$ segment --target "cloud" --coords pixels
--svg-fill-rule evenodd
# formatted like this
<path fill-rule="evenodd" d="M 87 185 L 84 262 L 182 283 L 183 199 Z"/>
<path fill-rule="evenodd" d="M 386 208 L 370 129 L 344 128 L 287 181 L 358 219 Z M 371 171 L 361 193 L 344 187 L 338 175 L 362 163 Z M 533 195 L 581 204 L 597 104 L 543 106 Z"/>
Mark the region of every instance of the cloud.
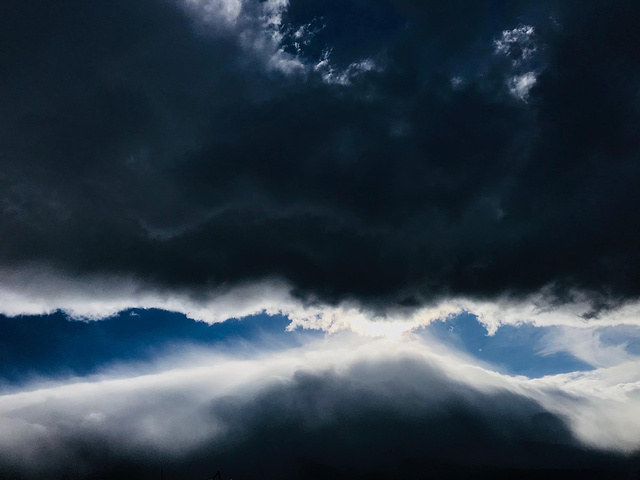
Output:
<path fill-rule="evenodd" d="M 637 35 L 630 21 L 639 12 L 633 1 L 610 5 L 588 2 L 580 10 L 514 1 L 494 12 L 485 4 L 390 1 L 364 6 L 359 2 L 169 2 L 136 0 L 99 6 L 73 0 L 68 9 L 38 8 L 12 1 L 5 4 L 1 27 L 8 45 L 0 66 L 5 73 L 0 98 L 7 112 L 0 121 L 1 212 L 0 265 L 9 274 L 3 288 L 5 314 L 33 313 L 62 308 L 78 316 L 100 317 L 126 307 L 160 307 L 214 321 L 232 312 L 213 301 L 232 291 L 272 292 L 243 302 L 235 314 L 313 307 L 374 311 L 381 316 L 450 303 L 522 305 L 535 298 L 540 309 L 578 310 L 586 302 L 585 318 L 620 316 L 638 300 L 637 194 Z M 543 53 L 544 68 L 528 65 Z"/>
<path fill-rule="evenodd" d="M 536 81 L 536 76 L 534 72 L 528 72 L 524 74 L 510 78 L 508 82 L 510 93 L 521 100 L 526 101 L 528 97 L 530 89 L 535 85 Z"/>
<path fill-rule="evenodd" d="M 194 18 L 201 22 L 215 26 L 220 26 L 225 23 L 231 26 L 235 25 L 241 15 L 243 7 L 243 0 L 181 0 L 178 4 L 183 6 Z"/>
<path fill-rule="evenodd" d="M 377 69 L 375 63 L 368 59 L 349 64 L 344 70 L 338 71 L 331 65 L 330 58 L 330 52 L 326 51 L 325 52 L 319 62 L 314 66 L 314 70 L 322 73 L 322 78 L 326 83 L 347 86 L 351 84 L 352 78 L 357 76 L 362 73 L 371 71 Z"/>
<path fill-rule="evenodd" d="M 456 478 L 471 474 L 503 477 L 532 470 L 558 469 L 569 473 L 581 467 L 621 470 L 635 468 L 622 456 L 608 456 L 591 446 L 623 452 L 638 447 L 640 428 L 632 422 L 620 429 L 623 417 L 636 413 L 637 365 L 580 375 L 548 377 L 537 380 L 507 377 L 467 364 L 450 351 L 435 352 L 420 342 L 365 341 L 343 336 L 266 356 L 257 353 L 242 359 L 209 354 L 162 372 L 132 377 L 87 379 L 0 396 L 0 421 L 3 431 L 12 433 L 0 437 L 3 471 L 38 476 L 43 472 L 73 475 L 156 475 L 159 467 L 178 476 L 199 475 L 219 467 L 228 475 L 291 478 L 331 471 L 340 476 L 386 471 L 395 479 L 403 468 L 409 476 L 436 467 Z"/>
<path fill-rule="evenodd" d="M 524 102 L 527 102 L 529 92 L 536 82 L 538 74 L 545 68 L 541 64 L 540 60 L 536 58 L 539 52 L 539 48 L 535 39 L 535 28 L 530 25 L 521 25 L 513 29 L 503 31 L 500 37 L 494 40 L 494 52 L 498 55 L 502 55 L 508 58 L 511 62 L 511 73 L 506 82 L 511 95 Z"/>
<path fill-rule="evenodd" d="M 550 331 L 542 340 L 540 355 L 552 355 L 558 352 L 567 352 L 593 366 L 603 368 L 633 362 L 637 357 L 628 350 L 629 344 L 638 337 L 638 332 L 631 328 L 615 329 L 609 327 L 573 329 L 566 327 L 561 327 Z"/>
<path fill-rule="evenodd" d="M 467 298 L 450 298 L 437 303 L 420 306 L 411 305 L 387 307 L 383 314 L 376 305 L 369 307 L 355 301 L 345 301 L 332 305 L 317 299 L 301 298 L 295 295 L 295 288 L 277 278 L 268 278 L 261 281 L 194 291 L 190 288 L 155 288 L 135 277 L 107 276 L 101 275 L 70 277 L 63 272 L 32 266 L 31 268 L 2 270 L 3 284 L 0 288 L 0 314 L 9 316 L 50 314 L 59 310 L 75 320 L 99 320 L 114 316 L 119 312 L 133 308 L 144 309 L 158 309 L 181 313 L 192 319 L 212 324 L 222 322 L 232 318 L 243 318 L 263 313 L 270 315 L 286 315 L 290 322 L 289 330 L 301 329 L 318 330 L 333 334 L 346 330 L 373 337 L 399 338 L 415 329 L 465 313 L 473 314 L 491 336 L 501 327 L 528 324 L 539 327 L 565 327 L 576 330 L 609 327 L 640 326 L 640 304 L 632 300 L 614 308 L 594 313 L 590 295 L 573 294 L 570 302 L 559 305 L 549 305 L 549 299 L 543 293 L 519 299 L 506 297 L 483 301 Z"/>
<path fill-rule="evenodd" d="M 504 30 L 499 38 L 494 41 L 494 46 L 496 54 L 502 54 L 511 58 L 515 66 L 519 66 L 521 62 L 528 60 L 537 52 L 538 48 L 534 41 L 535 33 L 535 28 L 530 25 L 522 25 L 510 30 Z"/>

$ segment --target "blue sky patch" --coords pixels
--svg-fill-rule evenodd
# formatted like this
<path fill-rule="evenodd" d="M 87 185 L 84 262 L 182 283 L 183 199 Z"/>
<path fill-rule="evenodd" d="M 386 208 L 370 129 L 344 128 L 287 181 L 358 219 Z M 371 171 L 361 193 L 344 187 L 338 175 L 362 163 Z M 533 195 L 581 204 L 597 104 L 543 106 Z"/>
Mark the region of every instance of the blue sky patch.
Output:
<path fill-rule="evenodd" d="M 306 331 L 287 332 L 288 319 L 283 316 L 255 315 L 241 320 L 233 319 L 212 325 L 192 320 L 182 314 L 154 309 L 144 310 L 133 308 L 108 319 L 87 322 L 71 320 L 62 312 L 41 316 L 27 316 L 12 318 L 0 315 L 0 383 L 5 385 L 18 384 L 33 378 L 59 376 L 80 376 L 95 373 L 115 363 L 151 361 L 178 348 L 190 346 L 209 347 L 216 351 L 228 352 L 246 346 L 272 351 L 299 345 L 305 339 L 320 335 L 320 332 Z"/>
<path fill-rule="evenodd" d="M 548 329 L 530 325 L 510 326 L 503 326 L 492 336 L 487 335 L 486 329 L 480 324 L 474 315 L 466 313 L 441 322 L 434 322 L 424 328 L 424 332 L 457 349 L 465 352 L 485 362 L 491 363 L 501 372 L 516 375 L 524 375 L 533 378 L 576 371 L 585 371 L 594 369 L 591 365 L 566 352 L 562 352 L 546 355 L 540 354 L 542 341 Z"/>

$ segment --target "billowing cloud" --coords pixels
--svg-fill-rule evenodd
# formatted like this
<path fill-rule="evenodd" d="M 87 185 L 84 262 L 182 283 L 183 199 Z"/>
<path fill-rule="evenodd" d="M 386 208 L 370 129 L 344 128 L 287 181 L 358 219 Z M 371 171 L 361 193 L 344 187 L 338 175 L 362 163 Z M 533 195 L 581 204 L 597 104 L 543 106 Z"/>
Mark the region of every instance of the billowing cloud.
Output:
<path fill-rule="evenodd" d="M 127 378 L 96 378 L 0 396 L 0 424 L 5 434 L 0 439 L 4 472 L 76 474 L 145 478 L 155 476 L 162 467 L 167 474 L 203 476 L 218 468 L 241 477 L 294 478 L 335 474 L 338 478 L 384 471 L 393 478 L 443 472 L 449 478 L 463 478 L 471 473 L 485 479 L 537 471 L 548 475 L 553 470 L 573 474 L 587 467 L 586 475 L 634 471 L 634 462 L 621 453 L 636 449 L 640 440 L 640 425 L 626 420 L 637 414 L 637 364 L 579 375 L 548 377 L 536 380 L 506 377 L 470 364 L 446 349 L 437 353 L 421 342 L 362 341 L 354 338 L 337 337 L 264 357 L 259 353 L 241 358 L 208 354 L 162 372 Z M 606 454 L 596 448 L 619 453 Z"/>
<path fill-rule="evenodd" d="M 338 9 L 332 2 L 136 1 L 101 5 L 73 2 L 67 8 L 30 6 L 8 1 L 2 15 L 3 42 L 9 45 L 2 57 L 2 197 L 0 262 L 4 272 L 57 272 L 53 288 L 93 281 L 134 285 L 147 296 L 128 305 L 126 294 L 109 308 L 154 306 L 170 309 L 176 298 L 196 299 L 274 279 L 297 301 L 337 305 L 347 301 L 378 312 L 463 299 L 480 302 L 506 298 L 519 303 L 542 292 L 548 308 L 586 298 L 591 318 L 638 299 L 637 195 L 637 78 L 636 3 L 624 1 L 613 6 L 589 1 L 579 9 L 511 2 L 495 13 L 481 2 L 471 8 L 443 7 L 437 2 L 382 2 L 374 7 L 348 2 Z M 20 299 L 40 297 L 30 286 L 49 281 L 47 276 L 3 287 L 17 298 L 3 307 L 8 314 L 38 310 Z M 74 290 L 41 302 L 60 309 Z"/>

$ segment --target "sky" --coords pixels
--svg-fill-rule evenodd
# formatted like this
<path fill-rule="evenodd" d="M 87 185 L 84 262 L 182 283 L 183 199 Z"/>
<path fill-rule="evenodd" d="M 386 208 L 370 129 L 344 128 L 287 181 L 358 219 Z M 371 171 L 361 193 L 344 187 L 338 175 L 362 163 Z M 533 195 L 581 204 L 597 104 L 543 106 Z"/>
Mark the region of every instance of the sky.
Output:
<path fill-rule="evenodd" d="M 62 0 L 55 2 L 2 0 L 0 10 L 0 477 L 11 479 L 208 479 L 219 469 L 224 479 L 406 478 L 640 479 L 640 33 L 637 1 L 463 0 Z"/>

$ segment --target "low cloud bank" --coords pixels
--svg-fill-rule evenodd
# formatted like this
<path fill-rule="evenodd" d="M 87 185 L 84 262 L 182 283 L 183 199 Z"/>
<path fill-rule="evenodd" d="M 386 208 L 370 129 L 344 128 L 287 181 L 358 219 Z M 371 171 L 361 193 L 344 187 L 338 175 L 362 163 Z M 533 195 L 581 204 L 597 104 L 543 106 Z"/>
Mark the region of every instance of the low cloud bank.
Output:
<path fill-rule="evenodd" d="M 1 470 L 4 474 L 17 473 L 26 478 L 52 474 L 119 476 L 123 478 L 155 478 L 160 468 L 181 478 L 203 476 L 218 468 L 235 478 L 287 478 L 386 474 L 393 478 L 439 478 L 463 478 L 471 473 L 485 479 L 516 474 L 540 475 L 551 470 L 595 476 L 604 472 L 613 476 L 638 472 L 634 453 L 640 446 L 640 424 L 634 421 L 640 411 L 638 363 L 581 374 L 562 375 L 534 380 L 503 376 L 469 364 L 465 359 L 441 348 L 439 352 L 419 341 L 368 340 L 342 335 L 279 353 L 242 359 L 201 355 L 198 362 L 159 373 L 127 378 L 96 378 L 0 396 Z"/>

